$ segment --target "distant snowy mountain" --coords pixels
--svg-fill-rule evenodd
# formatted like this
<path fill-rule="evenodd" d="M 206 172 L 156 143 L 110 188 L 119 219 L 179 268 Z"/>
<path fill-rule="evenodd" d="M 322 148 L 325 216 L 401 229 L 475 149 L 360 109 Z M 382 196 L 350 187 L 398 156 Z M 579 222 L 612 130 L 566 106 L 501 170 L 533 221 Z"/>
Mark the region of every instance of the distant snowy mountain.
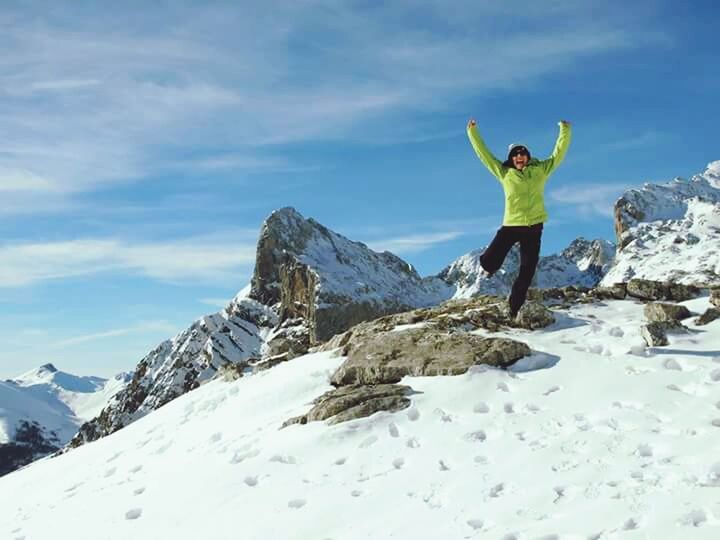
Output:
<path fill-rule="evenodd" d="M 121 390 L 130 380 L 130 374 L 120 374 L 109 380 L 97 377 L 80 377 L 58 370 L 51 364 L 46 364 L 16 378 L 0 382 L 0 474 L 4 474 L 38 457 L 66 445 L 76 433 L 80 425 L 98 414 L 114 394 Z"/>
<path fill-rule="evenodd" d="M 603 240 L 589 241 L 579 237 L 559 254 L 541 257 L 531 286 L 544 288 L 561 287 L 570 285 L 586 287 L 593 287 L 600 281 L 612 262 L 614 256 L 615 246 L 610 242 Z M 480 257 L 486 248 L 474 251 L 459 258 L 441 272 L 438 277 L 454 287 L 453 298 L 467 298 L 481 294 L 506 295 L 510 292 L 514 279 L 519 270 L 520 260 L 519 249 L 516 245 L 510 252 L 500 270 L 490 278 L 483 277 L 481 273 Z"/>
<path fill-rule="evenodd" d="M 656 280 L 671 280 L 676 282 L 715 285 L 720 284 L 720 160 L 709 164 L 705 172 L 694 176 L 689 181 L 678 178 L 666 184 L 645 184 L 642 189 L 627 191 L 615 204 L 615 224 L 618 246 L 618 253 L 614 264 L 602 280 L 603 285 L 627 281 L 633 277 Z"/>

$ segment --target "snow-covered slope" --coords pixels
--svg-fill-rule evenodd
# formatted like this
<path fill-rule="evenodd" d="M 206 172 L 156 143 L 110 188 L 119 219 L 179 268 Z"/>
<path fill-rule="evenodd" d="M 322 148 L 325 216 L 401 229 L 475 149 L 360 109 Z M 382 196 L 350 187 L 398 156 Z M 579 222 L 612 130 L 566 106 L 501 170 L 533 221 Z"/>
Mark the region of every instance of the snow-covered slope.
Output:
<path fill-rule="evenodd" d="M 559 254 L 541 257 L 533 281 L 533 286 L 542 288 L 561 287 L 570 285 L 592 287 L 598 283 L 609 267 L 614 255 L 615 247 L 612 243 L 604 240 L 589 241 L 579 237 Z M 480 294 L 505 295 L 509 293 L 520 266 L 519 249 L 516 245 L 509 253 L 502 267 L 490 278 L 484 277 L 481 273 L 480 257 L 486 248 L 476 250 L 459 258 L 441 272 L 438 277 L 453 285 L 455 289 L 453 298 L 467 298 Z"/>
<path fill-rule="evenodd" d="M 603 285 L 626 281 L 633 277 L 655 280 L 670 280 L 682 283 L 711 284 L 720 284 L 720 160 L 708 165 L 705 172 L 695 176 L 688 181 L 678 178 L 664 185 L 646 184 L 639 190 L 628 190 L 615 204 L 616 231 L 619 249 L 614 265 L 601 281 Z"/>
<path fill-rule="evenodd" d="M 454 377 L 405 377 L 402 382 L 414 388 L 411 408 L 331 426 L 318 422 L 278 429 L 286 418 L 307 412 L 310 401 L 329 389 L 328 376 L 343 360 L 325 352 L 304 356 L 255 376 L 228 383 L 217 380 L 186 394 L 113 435 L 0 478 L 0 538 L 147 539 L 363 539 L 398 538 L 586 539 L 590 538 L 713 539 L 720 537 L 720 348 L 720 322 L 712 323 L 699 332 L 672 337 L 669 348 L 643 348 L 639 330 L 643 305 L 627 300 L 580 306 L 556 313 L 558 323 L 541 331 L 510 331 L 501 334 L 527 342 L 536 353 L 511 371 L 478 368 Z M 706 296 L 682 303 L 697 313 L 709 304 Z"/>

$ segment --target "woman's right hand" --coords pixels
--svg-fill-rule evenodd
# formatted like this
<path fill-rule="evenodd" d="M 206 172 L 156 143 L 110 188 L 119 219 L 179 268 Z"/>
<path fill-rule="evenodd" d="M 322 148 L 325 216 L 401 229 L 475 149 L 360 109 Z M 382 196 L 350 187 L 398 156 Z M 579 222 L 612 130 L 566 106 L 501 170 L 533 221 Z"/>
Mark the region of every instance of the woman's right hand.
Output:
<path fill-rule="evenodd" d="M 476 125 L 476 120 L 473 118 L 471 118 L 468 123 L 467 127 L 469 128 L 477 126 Z"/>

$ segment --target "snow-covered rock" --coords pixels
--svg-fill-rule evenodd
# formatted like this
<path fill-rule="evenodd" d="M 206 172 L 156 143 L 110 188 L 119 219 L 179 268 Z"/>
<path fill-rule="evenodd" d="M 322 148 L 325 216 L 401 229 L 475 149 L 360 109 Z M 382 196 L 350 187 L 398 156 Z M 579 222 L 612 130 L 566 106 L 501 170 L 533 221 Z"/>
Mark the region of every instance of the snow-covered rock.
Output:
<path fill-rule="evenodd" d="M 423 280 L 411 265 L 389 252 L 376 253 L 361 242 L 352 241 L 330 230 L 311 218 L 306 219 L 294 209 L 288 207 L 273 212 L 263 224 L 257 248 L 256 262 L 250 297 L 270 306 L 276 306 L 282 320 L 300 318 L 308 321 L 311 343 L 322 342 L 358 323 L 384 315 L 420 307 L 435 305 L 452 296 L 452 290 L 441 280 L 431 277 Z"/>
<path fill-rule="evenodd" d="M 628 281 L 632 278 L 637 278 L 703 285 L 720 284 L 720 160 L 709 164 L 705 172 L 694 176 L 689 180 L 678 178 L 666 184 L 646 184 L 640 189 L 627 190 L 615 205 L 615 225 L 618 249 L 614 264 L 601 281 L 603 285 Z"/>

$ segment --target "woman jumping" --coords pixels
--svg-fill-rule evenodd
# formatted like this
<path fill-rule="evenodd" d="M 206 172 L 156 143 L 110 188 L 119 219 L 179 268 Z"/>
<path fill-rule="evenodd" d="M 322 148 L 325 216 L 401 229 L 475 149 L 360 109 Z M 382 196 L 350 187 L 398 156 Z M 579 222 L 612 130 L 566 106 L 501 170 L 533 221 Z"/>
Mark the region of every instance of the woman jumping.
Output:
<path fill-rule="evenodd" d="M 486 273 L 491 276 L 500 268 L 508 252 L 514 244 L 520 242 L 520 271 L 513 284 L 509 300 L 509 315 L 514 319 L 524 302 L 538 262 L 543 226 L 548 217 L 544 204 L 544 187 L 549 176 L 561 163 L 568 149 L 571 138 L 570 122 L 559 121 L 560 131 L 552 155 L 543 161 L 532 158 L 526 146 L 519 144 L 510 144 L 507 160 L 502 163 L 490 152 L 478 132 L 475 119 L 470 119 L 467 128 L 467 133 L 473 147 L 479 158 L 487 168 L 501 183 L 504 191 L 505 205 L 503 224 L 486 250 L 480 257 L 480 263 Z"/>

